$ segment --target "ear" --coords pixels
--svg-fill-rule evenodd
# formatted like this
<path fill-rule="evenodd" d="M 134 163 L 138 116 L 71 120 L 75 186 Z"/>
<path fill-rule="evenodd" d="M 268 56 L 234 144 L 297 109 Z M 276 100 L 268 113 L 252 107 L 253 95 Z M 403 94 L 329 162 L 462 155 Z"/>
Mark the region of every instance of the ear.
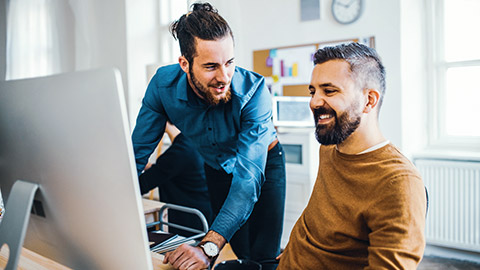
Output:
<path fill-rule="evenodd" d="M 183 56 L 180 56 L 178 59 L 181 69 L 186 73 L 190 72 L 189 71 L 189 63 L 187 59 Z"/>
<path fill-rule="evenodd" d="M 377 105 L 380 98 L 380 94 L 378 90 L 374 89 L 365 89 L 366 99 L 366 103 L 363 112 L 365 113 L 369 113 L 376 108 Z"/>

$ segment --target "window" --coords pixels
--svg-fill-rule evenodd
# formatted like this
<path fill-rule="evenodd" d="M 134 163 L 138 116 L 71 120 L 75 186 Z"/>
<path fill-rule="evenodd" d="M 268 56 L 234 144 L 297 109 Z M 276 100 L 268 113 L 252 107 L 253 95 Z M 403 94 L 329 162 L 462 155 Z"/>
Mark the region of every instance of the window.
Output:
<path fill-rule="evenodd" d="M 169 30 L 170 24 L 179 18 L 188 11 L 190 1 L 185 0 L 181 1 L 175 0 L 160 0 L 159 5 L 159 20 L 160 18 L 159 27 L 159 36 L 161 52 L 160 57 L 161 63 L 174 63 L 178 62 L 178 58 L 180 55 L 180 51 L 178 43 L 172 36 Z"/>
<path fill-rule="evenodd" d="M 430 14 L 427 26 L 430 30 L 429 57 L 430 82 L 429 89 L 429 113 L 428 118 L 430 126 L 429 142 L 431 147 L 451 148 L 457 150 L 480 150 L 480 82 L 480 51 L 477 46 L 480 42 L 480 32 L 474 29 L 480 25 L 480 0 L 427 0 Z"/>
<path fill-rule="evenodd" d="M 49 75 L 58 72 L 58 49 L 56 46 L 57 36 L 54 30 L 52 17 L 53 17 L 54 9 L 47 0 L 20 0 L 16 1 L 10 1 L 7 12 L 7 69 L 6 80 L 25 78 Z"/>

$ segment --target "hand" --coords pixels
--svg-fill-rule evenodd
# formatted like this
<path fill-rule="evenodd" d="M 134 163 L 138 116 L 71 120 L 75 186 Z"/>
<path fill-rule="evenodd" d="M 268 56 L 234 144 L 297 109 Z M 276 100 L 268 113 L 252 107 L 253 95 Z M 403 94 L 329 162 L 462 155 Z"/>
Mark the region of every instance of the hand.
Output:
<path fill-rule="evenodd" d="M 175 269 L 186 270 L 194 270 L 207 269 L 210 264 L 210 259 L 206 256 L 201 248 L 188 245 L 189 244 L 182 244 L 174 251 L 166 253 L 163 263 L 170 263 Z"/>
<path fill-rule="evenodd" d="M 151 163 L 147 163 L 144 169 L 144 171 L 146 171 L 152 167 L 150 166 L 154 165 Z"/>

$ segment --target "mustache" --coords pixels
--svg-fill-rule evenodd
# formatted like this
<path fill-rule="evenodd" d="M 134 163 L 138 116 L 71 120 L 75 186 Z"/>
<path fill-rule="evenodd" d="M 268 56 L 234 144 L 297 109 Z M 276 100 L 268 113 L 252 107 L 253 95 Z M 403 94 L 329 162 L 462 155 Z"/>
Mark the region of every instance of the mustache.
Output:
<path fill-rule="evenodd" d="M 319 116 L 323 114 L 330 114 L 336 117 L 336 113 L 333 109 L 324 107 L 321 107 L 313 109 L 313 112 L 315 120 L 318 120 Z"/>
<path fill-rule="evenodd" d="M 209 84 L 210 87 L 219 88 L 225 87 L 226 86 L 230 84 L 230 82 L 217 82 L 219 83 L 215 83 Z"/>

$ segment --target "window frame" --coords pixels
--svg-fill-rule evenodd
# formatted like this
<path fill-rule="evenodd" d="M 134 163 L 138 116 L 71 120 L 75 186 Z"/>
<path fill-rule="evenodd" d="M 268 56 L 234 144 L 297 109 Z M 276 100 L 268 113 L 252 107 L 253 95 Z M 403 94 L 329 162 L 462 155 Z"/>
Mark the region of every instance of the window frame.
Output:
<path fill-rule="evenodd" d="M 475 60 L 453 61 L 446 61 L 444 54 L 445 49 L 444 36 L 444 12 L 445 0 L 426 0 L 427 4 L 427 52 L 427 94 L 429 98 L 426 105 L 427 111 L 428 135 L 428 149 L 437 150 L 450 150 L 470 152 L 476 152 L 480 151 L 480 136 L 460 136 L 448 135 L 446 129 L 446 121 L 445 116 L 447 98 L 446 79 L 447 72 L 450 68 L 476 66 L 480 67 L 480 59 Z"/>

